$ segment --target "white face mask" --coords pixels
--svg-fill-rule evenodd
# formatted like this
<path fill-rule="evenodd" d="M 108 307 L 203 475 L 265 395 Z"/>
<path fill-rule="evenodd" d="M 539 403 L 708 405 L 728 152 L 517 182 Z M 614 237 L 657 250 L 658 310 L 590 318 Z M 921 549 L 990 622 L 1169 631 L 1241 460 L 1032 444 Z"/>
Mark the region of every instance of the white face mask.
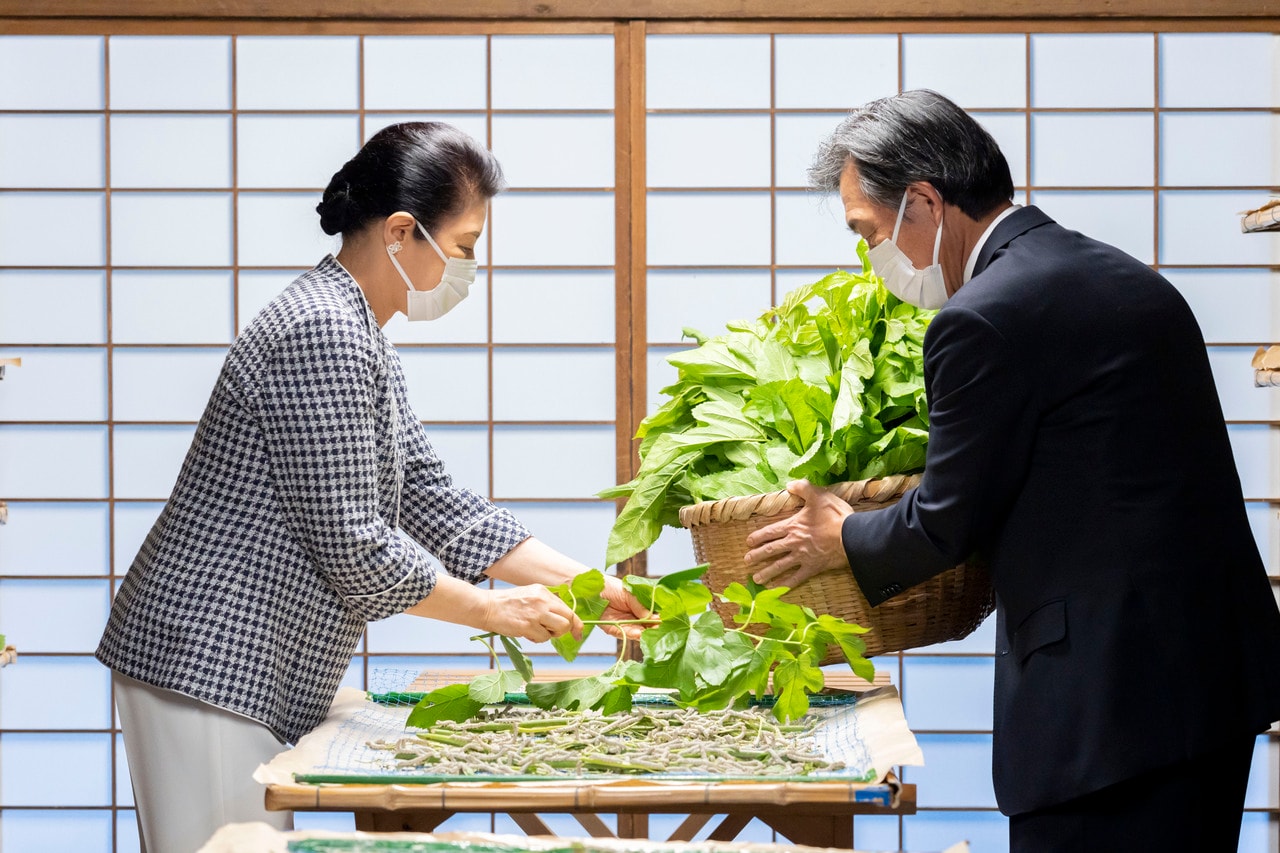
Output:
<path fill-rule="evenodd" d="M 445 269 L 440 281 L 434 288 L 424 291 L 416 289 L 396 257 L 401 248 L 399 242 L 386 246 L 389 258 L 408 287 L 406 316 L 409 321 L 430 321 L 442 317 L 468 296 L 470 286 L 475 282 L 478 261 L 446 256 L 421 224 L 415 221 L 416 226 L 445 264 Z"/>
<path fill-rule="evenodd" d="M 922 270 L 916 269 L 910 260 L 895 243 L 903 220 L 907 198 L 905 190 L 892 236 L 868 251 L 868 257 L 876 274 L 882 278 L 886 289 L 903 301 L 924 309 L 940 309 L 948 299 L 939 257 L 942 232 L 942 223 L 940 219 L 934 247 L 932 264 Z"/>

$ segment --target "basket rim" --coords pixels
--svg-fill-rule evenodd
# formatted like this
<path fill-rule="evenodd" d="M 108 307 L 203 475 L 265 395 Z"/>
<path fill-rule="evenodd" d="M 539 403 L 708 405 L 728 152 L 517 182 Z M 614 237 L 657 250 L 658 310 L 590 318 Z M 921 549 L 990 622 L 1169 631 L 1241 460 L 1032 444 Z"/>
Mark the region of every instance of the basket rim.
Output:
<path fill-rule="evenodd" d="M 805 504 L 803 500 L 784 489 L 773 492 L 731 497 L 692 504 L 679 509 L 679 519 L 682 527 L 689 528 L 727 521 L 742 520 L 759 516 L 770 516 L 797 510 Z M 861 502 L 885 504 L 900 498 L 906 491 L 919 485 L 922 475 L 918 474 L 898 474 L 855 481 L 844 481 L 819 487 L 853 503 Z"/>

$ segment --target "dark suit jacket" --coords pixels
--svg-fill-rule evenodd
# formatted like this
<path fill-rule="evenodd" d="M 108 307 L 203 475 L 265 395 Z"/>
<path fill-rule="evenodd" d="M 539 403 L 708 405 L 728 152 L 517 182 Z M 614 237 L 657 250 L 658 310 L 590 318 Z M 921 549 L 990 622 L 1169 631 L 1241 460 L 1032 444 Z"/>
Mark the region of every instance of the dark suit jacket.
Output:
<path fill-rule="evenodd" d="M 1247 522 L 1241 489 L 1201 333 L 1181 294 L 1150 268 L 1112 247 L 1064 229 L 1034 206 L 1016 211 L 997 226 L 980 252 L 974 277 L 936 315 L 923 344 L 931 427 L 922 484 L 889 509 L 852 515 L 844 523 L 843 540 L 855 578 L 874 605 L 975 554 L 989 563 L 998 600 L 993 767 L 996 798 L 1006 815 L 1045 807 L 1213 748 L 1224 737 L 1261 731 L 1280 715 L 1280 615 Z"/>

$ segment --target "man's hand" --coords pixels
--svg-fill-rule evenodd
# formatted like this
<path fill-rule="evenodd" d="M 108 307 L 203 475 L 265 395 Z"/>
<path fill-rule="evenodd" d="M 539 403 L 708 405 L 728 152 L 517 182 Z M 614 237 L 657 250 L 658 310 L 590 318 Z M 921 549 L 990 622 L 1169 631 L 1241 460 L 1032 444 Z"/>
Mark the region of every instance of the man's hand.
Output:
<path fill-rule="evenodd" d="M 853 513 L 852 507 L 844 501 L 804 480 L 788 483 L 788 492 L 804 501 L 804 506 L 792 517 L 760 529 L 749 535 L 746 541 L 751 550 L 746 553 L 745 560 L 754 570 L 753 578 L 757 583 L 766 584 L 776 581 L 791 588 L 825 571 L 850 568 L 840 535 L 844 518 Z"/>

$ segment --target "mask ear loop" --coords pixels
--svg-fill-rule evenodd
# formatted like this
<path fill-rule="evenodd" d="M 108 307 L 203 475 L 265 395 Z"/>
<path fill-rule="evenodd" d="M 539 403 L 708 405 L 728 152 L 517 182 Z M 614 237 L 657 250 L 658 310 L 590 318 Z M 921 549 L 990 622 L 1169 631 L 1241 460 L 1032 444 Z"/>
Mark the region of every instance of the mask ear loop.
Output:
<path fill-rule="evenodd" d="M 904 191 L 891 239 L 892 242 L 896 244 L 897 237 L 903 220 L 907 198 L 907 190 Z"/>
<path fill-rule="evenodd" d="M 932 264 L 937 265 L 939 261 L 940 251 L 940 246 L 943 230 L 942 232 L 943 219 L 940 217 L 937 234 L 935 240 L 935 244 L 933 252 Z"/>

